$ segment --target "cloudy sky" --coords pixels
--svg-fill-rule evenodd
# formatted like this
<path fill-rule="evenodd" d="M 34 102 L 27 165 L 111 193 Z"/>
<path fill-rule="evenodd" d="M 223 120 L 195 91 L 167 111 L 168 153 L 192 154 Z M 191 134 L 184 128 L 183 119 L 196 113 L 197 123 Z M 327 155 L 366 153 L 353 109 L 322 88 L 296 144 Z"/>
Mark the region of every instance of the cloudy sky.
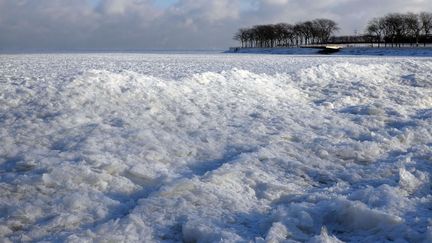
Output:
<path fill-rule="evenodd" d="M 432 11 L 432 0 L 0 0 L 0 50 L 43 49 L 136 49 L 159 48 L 182 49 L 223 48 L 235 45 L 231 35 L 239 28 L 259 24 L 283 22 L 294 23 L 298 21 L 316 18 L 331 18 L 340 24 L 341 30 L 338 34 L 352 34 L 356 31 L 361 32 L 369 18 L 383 15 L 390 12 L 408 12 Z"/>

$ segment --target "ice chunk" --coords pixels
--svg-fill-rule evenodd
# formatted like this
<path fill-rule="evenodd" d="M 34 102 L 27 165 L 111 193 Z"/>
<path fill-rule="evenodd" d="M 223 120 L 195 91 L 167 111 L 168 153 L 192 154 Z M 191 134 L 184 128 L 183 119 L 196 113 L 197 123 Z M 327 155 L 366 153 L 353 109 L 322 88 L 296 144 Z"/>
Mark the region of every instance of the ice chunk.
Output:
<path fill-rule="evenodd" d="M 405 190 L 409 193 L 413 193 L 414 192 L 422 185 L 422 181 L 417 178 L 412 174 L 404 168 L 400 168 L 402 169 L 399 169 L 399 184 L 401 188 Z"/>
<path fill-rule="evenodd" d="M 324 221 L 325 223 L 329 223 L 336 224 L 337 228 L 341 229 L 345 231 L 356 231 L 371 230 L 373 229 L 383 231 L 390 229 L 404 222 L 399 216 L 387 214 L 373 209 L 368 208 L 366 205 L 358 201 L 351 201 L 344 199 L 339 199 L 335 201 L 330 203 L 330 210 L 325 214 Z"/>
<path fill-rule="evenodd" d="M 315 236 L 308 241 L 308 243 L 341 243 L 344 242 L 340 240 L 336 237 L 332 235 L 329 235 L 326 227 L 322 227 L 320 235 L 316 236 Z"/>
<path fill-rule="evenodd" d="M 274 223 L 273 223 L 267 234 L 266 238 L 265 239 L 266 242 L 273 243 L 281 242 L 287 238 L 289 233 L 285 226 L 281 223 L 280 222 L 276 222 Z"/>
<path fill-rule="evenodd" d="M 199 242 L 218 242 L 222 240 L 220 234 L 216 232 L 215 233 L 215 228 L 208 225 L 207 224 L 195 221 L 189 221 L 182 226 L 182 231 L 183 241 L 188 243 Z"/>

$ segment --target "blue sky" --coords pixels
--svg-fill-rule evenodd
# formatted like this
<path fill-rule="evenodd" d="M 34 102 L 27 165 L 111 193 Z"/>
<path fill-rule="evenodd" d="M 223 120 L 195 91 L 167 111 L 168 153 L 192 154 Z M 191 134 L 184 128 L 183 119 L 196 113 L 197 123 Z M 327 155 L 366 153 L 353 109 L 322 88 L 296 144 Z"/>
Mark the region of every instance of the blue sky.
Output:
<path fill-rule="evenodd" d="M 417 0 L 413 1 L 399 0 L 247 0 L 72 0 L 0 0 L 0 49 L 120 49 L 175 48 L 179 49 L 226 48 L 237 44 L 231 38 L 238 28 L 261 24 L 284 22 L 292 23 L 317 18 L 330 18 L 339 23 L 341 29 L 338 34 L 353 34 L 355 30 L 361 33 L 369 19 L 392 12 L 410 12 L 432 11 L 432 0 Z"/>

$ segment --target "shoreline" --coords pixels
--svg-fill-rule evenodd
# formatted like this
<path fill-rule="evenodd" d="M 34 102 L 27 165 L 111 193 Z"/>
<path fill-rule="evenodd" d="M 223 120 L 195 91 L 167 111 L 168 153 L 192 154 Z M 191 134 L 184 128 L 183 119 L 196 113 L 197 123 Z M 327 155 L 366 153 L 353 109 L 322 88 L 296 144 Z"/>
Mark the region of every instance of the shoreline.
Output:
<path fill-rule="evenodd" d="M 231 48 L 223 53 L 256 54 L 267 54 L 290 55 L 351 55 L 355 56 L 359 55 L 376 56 L 421 56 L 432 57 L 432 47 L 392 47 L 343 47 L 337 52 L 324 54 L 320 53 L 321 49 L 304 47 L 285 47 L 281 48 Z"/>

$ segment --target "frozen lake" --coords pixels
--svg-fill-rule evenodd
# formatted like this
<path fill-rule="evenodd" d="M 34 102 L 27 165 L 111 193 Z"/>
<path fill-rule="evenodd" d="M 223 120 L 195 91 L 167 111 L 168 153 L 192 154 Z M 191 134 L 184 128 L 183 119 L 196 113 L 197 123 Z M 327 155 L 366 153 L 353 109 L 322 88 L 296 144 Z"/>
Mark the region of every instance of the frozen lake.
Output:
<path fill-rule="evenodd" d="M 134 242 L 305 242 L 371 241 L 432 242 L 432 208 L 431 183 L 432 161 L 432 58 L 396 57 L 284 56 L 238 54 L 118 54 L 58 54 L 0 55 L 0 238 L 8 242 L 26 241 L 89 242 L 93 241 Z"/>

